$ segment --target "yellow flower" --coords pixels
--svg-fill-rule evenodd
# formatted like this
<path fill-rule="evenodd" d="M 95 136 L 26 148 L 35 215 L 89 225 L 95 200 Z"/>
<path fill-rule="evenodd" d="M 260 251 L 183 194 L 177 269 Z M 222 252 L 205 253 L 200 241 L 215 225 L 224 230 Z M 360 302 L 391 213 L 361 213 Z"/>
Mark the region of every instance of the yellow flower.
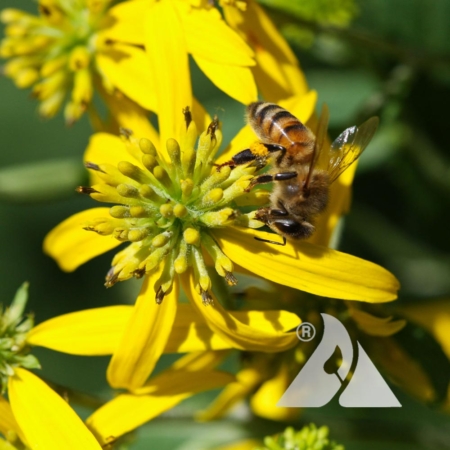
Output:
<path fill-rule="evenodd" d="M 148 71 L 140 69 L 148 64 L 144 52 L 136 47 L 125 45 L 119 42 L 109 40 L 101 34 L 115 19 L 107 13 L 111 0 L 82 0 L 74 2 L 59 0 L 39 0 L 39 16 L 16 9 L 4 9 L 0 16 L 1 21 L 6 24 L 5 32 L 6 36 L 0 44 L 0 56 L 9 60 L 4 67 L 4 74 L 12 79 L 19 88 L 33 87 L 33 96 L 40 100 L 39 111 L 43 117 L 53 117 L 65 103 L 64 111 L 66 122 L 70 124 L 79 119 L 86 110 L 90 111 L 95 126 L 100 126 L 99 119 L 92 103 L 94 88 L 99 91 L 112 111 L 118 106 L 128 109 L 136 108 L 117 89 L 114 79 L 122 74 L 130 80 L 137 77 L 148 83 L 146 90 L 140 93 L 140 101 L 147 107 L 155 110 L 155 103 Z"/>

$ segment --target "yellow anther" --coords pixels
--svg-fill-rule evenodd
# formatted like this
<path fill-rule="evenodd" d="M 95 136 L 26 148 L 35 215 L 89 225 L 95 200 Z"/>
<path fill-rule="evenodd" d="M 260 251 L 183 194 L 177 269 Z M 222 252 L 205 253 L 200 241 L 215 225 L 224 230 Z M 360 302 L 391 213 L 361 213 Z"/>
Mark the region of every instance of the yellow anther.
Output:
<path fill-rule="evenodd" d="M 146 237 L 148 236 L 148 229 L 144 228 L 139 228 L 137 229 L 131 229 L 128 233 L 128 240 L 132 242 L 137 242 L 142 240 Z"/>
<path fill-rule="evenodd" d="M 111 234 L 114 230 L 114 228 L 112 224 L 109 222 L 107 221 L 96 225 L 94 228 L 97 233 L 101 235 L 107 235 Z"/>
<path fill-rule="evenodd" d="M 118 205 L 111 207 L 109 212 L 112 217 L 117 218 L 122 218 L 129 217 L 130 210 L 127 207 L 119 205 Z"/>
<path fill-rule="evenodd" d="M 39 74 L 37 70 L 32 68 L 27 68 L 19 71 L 16 76 L 14 80 L 17 87 L 20 88 L 27 88 L 34 84 L 34 83 L 38 81 L 39 77 Z"/>
<path fill-rule="evenodd" d="M 234 267 L 233 268 L 233 264 L 229 258 L 224 255 L 220 255 L 222 256 L 218 256 L 215 262 L 215 266 L 217 271 L 219 272 L 219 267 L 227 272 L 232 272 Z M 226 275 L 221 275 L 224 276 Z"/>
<path fill-rule="evenodd" d="M 201 222 L 202 222 L 209 227 L 213 227 L 222 226 L 226 225 L 230 223 L 230 221 L 234 221 L 235 217 L 237 213 L 234 209 L 227 207 L 229 208 L 224 208 L 218 211 L 207 212 L 203 214 L 200 218 Z"/>
<path fill-rule="evenodd" d="M 54 74 L 56 72 L 64 67 L 67 63 L 68 59 L 66 55 L 61 55 L 60 57 L 52 59 L 49 60 L 44 63 L 41 68 L 41 76 L 45 78 L 50 76 Z"/>
<path fill-rule="evenodd" d="M 167 218 L 171 218 L 173 215 L 173 205 L 169 203 L 166 203 L 160 206 L 160 212 L 163 217 Z"/>
<path fill-rule="evenodd" d="M 17 21 L 24 17 L 28 16 L 29 15 L 25 12 L 21 10 L 12 8 L 5 8 L 7 9 L 3 9 L 0 13 L 0 21 L 5 24 Z"/>
<path fill-rule="evenodd" d="M 145 167 L 150 171 L 153 171 L 154 167 L 157 166 L 158 163 L 155 157 L 156 156 L 154 156 L 150 154 L 144 154 L 142 157 L 142 162 Z"/>
<path fill-rule="evenodd" d="M 194 184 L 192 180 L 190 179 L 184 179 L 186 180 L 181 180 L 180 185 L 181 183 L 181 189 L 183 197 L 183 199 L 185 199 L 189 198 L 191 194 L 194 187 Z"/>
<path fill-rule="evenodd" d="M 119 227 L 114 229 L 113 234 L 114 238 L 121 241 L 127 241 L 128 239 L 128 230 L 123 228 L 119 228 Z"/>
<path fill-rule="evenodd" d="M 184 231 L 183 235 L 184 239 L 187 244 L 189 244 L 197 246 L 200 244 L 200 235 L 199 231 L 193 228 L 188 228 Z"/>
<path fill-rule="evenodd" d="M 71 52 L 69 58 L 69 68 L 74 72 L 88 67 L 91 59 L 91 55 L 89 51 L 86 46 L 76 46 Z"/>
<path fill-rule="evenodd" d="M 52 117 L 57 113 L 61 106 L 64 100 L 65 96 L 64 91 L 57 91 L 51 96 L 47 98 L 41 102 L 38 108 L 39 114 L 43 117 L 48 118 Z"/>
<path fill-rule="evenodd" d="M 223 197 L 223 190 L 220 188 L 216 188 L 211 190 L 204 196 L 202 200 L 203 204 L 208 205 L 216 203 L 220 201 Z"/>
<path fill-rule="evenodd" d="M 131 206 L 129 210 L 129 212 L 132 217 L 139 218 L 148 217 L 148 213 L 146 209 L 144 207 L 140 206 Z"/>
<path fill-rule="evenodd" d="M 79 103 L 89 103 L 92 98 L 93 91 L 92 75 L 90 69 L 83 69 L 77 71 L 74 75 L 74 87 L 72 93 L 72 98 L 74 102 Z"/>
<path fill-rule="evenodd" d="M 166 143 L 166 148 L 172 163 L 175 166 L 180 166 L 180 147 L 178 142 L 174 139 L 173 138 L 169 138 Z"/>
<path fill-rule="evenodd" d="M 209 277 L 209 276 L 204 275 L 199 277 L 199 283 L 203 291 L 209 291 L 211 287 L 211 280 Z"/>
<path fill-rule="evenodd" d="M 152 142 L 148 139 L 142 137 L 139 141 L 139 147 L 142 152 L 149 155 L 156 156 L 157 154 L 156 149 Z"/>
<path fill-rule="evenodd" d="M 177 258 L 174 262 L 174 269 L 176 273 L 180 274 L 184 273 L 187 270 L 188 266 L 187 258 L 183 255 L 181 255 L 177 257 Z"/>
<path fill-rule="evenodd" d="M 162 247 L 163 246 L 167 244 L 171 236 L 171 233 L 164 232 L 154 237 L 152 241 L 152 246 L 156 248 Z"/>
<path fill-rule="evenodd" d="M 176 204 L 173 209 L 173 214 L 174 212 L 175 217 L 181 218 L 185 217 L 188 213 L 188 211 L 186 207 L 184 205 L 180 204 Z"/>
<path fill-rule="evenodd" d="M 117 165 L 118 170 L 124 175 L 132 179 L 141 183 L 146 183 L 151 182 L 149 178 L 142 169 L 127 161 L 120 161 Z"/>
<path fill-rule="evenodd" d="M 76 103 L 72 101 L 69 101 L 66 105 L 64 109 L 64 115 L 67 125 L 71 125 L 79 119 L 85 111 L 86 109 L 86 105 L 84 104 Z"/>
<path fill-rule="evenodd" d="M 154 175 L 156 179 L 161 180 L 163 179 L 166 173 L 164 169 L 160 166 L 155 166 L 153 170 L 153 175 Z"/>

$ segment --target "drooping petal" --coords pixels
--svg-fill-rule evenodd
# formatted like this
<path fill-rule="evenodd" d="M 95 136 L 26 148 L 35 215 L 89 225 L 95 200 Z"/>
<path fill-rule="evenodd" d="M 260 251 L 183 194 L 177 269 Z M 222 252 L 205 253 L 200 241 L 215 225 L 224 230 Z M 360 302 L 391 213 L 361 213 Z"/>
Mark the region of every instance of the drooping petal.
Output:
<path fill-rule="evenodd" d="M 113 355 L 107 370 L 107 377 L 111 387 L 133 389 L 144 384 L 157 362 L 165 347 L 173 325 L 177 308 L 178 290 L 178 284 L 174 283 L 171 291 L 167 293 L 162 303 L 158 305 L 155 301 L 154 285 L 161 274 L 157 273 L 145 278 L 142 288 L 120 341 L 119 345 Z"/>
<path fill-rule="evenodd" d="M 94 232 L 83 229 L 87 222 L 99 218 L 109 216 L 109 208 L 93 208 L 76 214 L 70 217 L 51 230 L 44 240 L 43 248 L 45 253 L 55 259 L 61 269 L 68 272 L 74 271 L 78 267 L 91 259 L 112 249 L 120 245 L 120 242 L 111 236 L 101 236 Z"/>
<path fill-rule="evenodd" d="M 96 60 L 98 67 L 102 74 L 116 87 L 134 101 L 143 107 L 154 112 L 157 111 L 157 103 L 153 72 L 155 68 L 151 66 L 144 50 L 136 47 L 125 45 L 116 44 L 98 54 Z"/>
<path fill-rule="evenodd" d="M 232 6 L 224 6 L 224 14 L 227 22 L 243 36 L 254 50 L 257 64 L 253 69 L 254 77 L 266 101 L 278 102 L 282 99 L 295 94 L 305 94 L 308 89 L 305 78 L 291 49 L 262 8 L 254 1 L 249 1 L 245 13 Z"/>
<path fill-rule="evenodd" d="M 224 386 L 234 379 L 232 375 L 217 371 L 192 372 L 181 370 L 175 380 L 171 371 L 166 379 L 163 372 L 159 377 L 159 389 L 152 394 L 145 395 L 123 394 L 118 396 L 96 411 L 87 420 L 87 424 L 103 444 L 109 436 L 118 437 L 136 428 L 170 409 L 188 397 L 196 393 Z M 172 393 L 175 387 L 176 393 Z"/>
<path fill-rule="evenodd" d="M 243 228 L 228 228 L 212 232 L 221 248 L 227 256 L 238 264 L 258 275 L 280 284 L 318 295 L 327 297 L 368 302 L 386 302 L 396 299 L 399 286 L 399 282 L 390 272 L 380 266 L 354 256 L 323 247 L 304 242 L 288 243 L 284 246 L 261 242 L 254 239 L 255 236 L 267 240 L 273 240 L 276 235 Z"/>
<path fill-rule="evenodd" d="M 192 95 L 188 62 L 188 56 L 183 28 L 175 7 L 174 2 L 162 1 L 152 4 L 149 8 L 145 18 L 146 37 L 145 44 L 146 49 L 154 75 L 154 87 L 157 98 L 157 108 L 161 142 L 165 143 L 168 138 L 176 138 L 180 135 L 180 131 L 184 124 L 179 113 L 187 106 L 192 107 Z"/>
<path fill-rule="evenodd" d="M 365 333 L 372 336 L 388 337 L 394 334 L 401 330 L 406 324 L 406 320 L 401 319 L 399 320 L 393 320 L 392 316 L 384 318 L 376 317 L 349 304 L 349 311 L 350 315 L 360 329 Z"/>
<path fill-rule="evenodd" d="M 251 71 L 248 67 L 244 67 L 233 65 L 213 62 L 198 56 L 194 56 L 195 61 L 208 78 L 221 90 L 234 99 L 244 104 L 248 104 L 257 100 L 257 88 Z"/>
<path fill-rule="evenodd" d="M 301 121 L 305 123 L 310 119 L 314 112 L 317 100 L 317 91 L 310 91 L 305 94 L 294 96 L 279 102 L 282 107 L 288 110 Z M 257 137 L 249 125 L 247 125 L 241 129 L 224 152 L 220 156 L 217 160 L 219 164 L 229 160 L 236 154 L 242 150 L 249 147 L 253 143 L 257 141 Z"/>
<path fill-rule="evenodd" d="M 11 405 L 14 416 L 23 432 L 31 449 L 60 450 L 101 450 L 101 446 L 64 399 L 57 394 L 39 378 L 25 369 L 15 368 L 15 375 L 9 378 L 8 389 Z"/>
<path fill-rule="evenodd" d="M 41 346 L 65 353 L 88 356 L 112 354 L 119 344 L 127 323 L 131 316 L 133 307 L 124 305 L 91 309 L 67 314 L 52 318 L 34 327 L 27 336 L 27 344 L 34 346 Z"/>
<path fill-rule="evenodd" d="M 255 66 L 254 56 L 254 52 L 237 33 L 228 26 L 222 18 L 218 10 L 214 8 L 208 9 L 203 9 L 190 8 L 184 3 L 179 2 L 177 6 L 182 23 L 185 35 L 187 49 L 195 58 L 199 57 L 210 62 L 225 65 L 232 65 L 244 67 Z"/>
<path fill-rule="evenodd" d="M 196 291 L 194 278 L 192 273 L 185 274 L 181 277 L 184 289 L 195 309 L 205 318 L 212 330 L 219 334 L 222 338 L 236 348 L 252 351 L 279 352 L 292 347 L 299 341 L 295 332 L 288 333 L 284 332 L 295 327 L 302 321 L 294 314 L 280 311 L 275 312 L 275 316 L 270 318 L 274 325 L 273 327 L 268 326 L 268 321 L 264 320 L 264 314 L 250 314 L 246 311 L 246 321 L 239 320 L 241 317 L 231 314 L 221 306 L 219 302 L 215 300 L 213 305 L 205 306 Z M 286 328 L 280 325 L 279 319 L 282 314 L 288 314 L 290 324 Z M 258 320 L 263 318 L 262 323 Z"/>

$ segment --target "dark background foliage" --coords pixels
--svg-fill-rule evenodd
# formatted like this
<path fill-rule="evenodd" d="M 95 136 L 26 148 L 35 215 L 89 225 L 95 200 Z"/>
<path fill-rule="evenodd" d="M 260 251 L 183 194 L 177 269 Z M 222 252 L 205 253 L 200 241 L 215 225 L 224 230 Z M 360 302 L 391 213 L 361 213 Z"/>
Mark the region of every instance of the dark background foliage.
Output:
<path fill-rule="evenodd" d="M 374 141 L 361 159 L 354 186 L 353 208 L 346 219 L 340 249 L 381 264 L 396 274 L 402 284 L 399 303 L 426 302 L 435 298 L 450 298 L 450 242 L 448 238 L 450 197 L 450 138 L 447 109 L 450 98 L 450 3 L 445 0 L 361 0 L 354 5 L 351 1 L 333 2 L 338 12 L 340 5 L 346 14 L 309 14 L 291 10 L 302 2 L 286 0 L 263 0 L 295 49 L 311 87 L 319 92 L 319 105 L 326 101 L 331 111 L 330 133 L 333 138 L 346 127 L 359 123 L 372 115 L 380 115 L 381 125 Z M 140 283 L 131 281 L 107 290 L 103 287 L 103 277 L 109 267 L 111 254 L 100 257 L 70 274 L 61 272 L 53 261 L 42 253 L 42 241 L 48 231 L 71 214 L 95 205 L 94 201 L 75 194 L 73 187 L 83 183 L 82 155 L 91 133 L 86 117 L 70 129 L 65 127 L 61 115 L 50 121 L 40 120 L 29 92 L 17 90 L 9 79 L 0 79 L 0 302 L 7 305 L 22 281 L 30 281 L 30 310 L 35 312 L 37 322 L 66 312 L 116 303 L 133 302 Z M 401 410 L 347 410 L 333 404 L 319 410 L 306 410 L 300 421 L 328 425 L 334 438 L 350 449 L 449 449 L 450 433 L 448 417 L 409 398 L 396 389 L 403 406 Z M 231 419 L 223 423 L 202 425 L 183 418 L 196 403 L 192 401 L 165 418 L 158 419 L 141 431 L 139 440 L 129 448 L 197 449 L 252 435 L 278 431 L 282 426 L 265 422 Z M 104 378 L 106 358 L 78 358 L 40 350 L 36 352 L 42 363 L 44 376 L 63 385 L 103 395 L 108 393 Z M 243 107 L 221 94 L 193 67 L 195 92 L 211 114 L 219 114 L 227 142 L 243 124 Z M 28 0 L 2 0 L 2 7 L 14 6 L 34 11 L 36 6 Z M 354 15 L 349 27 L 340 26 Z M 433 368 L 445 377 L 440 365 Z"/>

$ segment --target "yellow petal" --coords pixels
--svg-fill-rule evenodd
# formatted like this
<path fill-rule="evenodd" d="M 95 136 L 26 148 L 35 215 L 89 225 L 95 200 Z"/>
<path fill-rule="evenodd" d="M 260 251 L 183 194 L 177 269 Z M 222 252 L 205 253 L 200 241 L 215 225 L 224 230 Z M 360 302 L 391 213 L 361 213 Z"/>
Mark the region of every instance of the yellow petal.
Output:
<path fill-rule="evenodd" d="M 121 93 L 116 93 L 113 95 L 106 95 L 104 98 L 109 110 L 117 124 L 117 128 L 126 128 L 132 131 L 133 135 L 138 139 L 144 137 L 148 139 L 158 148 L 159 146 L 159 135 L 148 119 L 148 112 L 146 111 L 137 104 L 126 97 Z"/>
<path fill-rule="evenodd" d="M 159 278 L 160 272 L 146 277 L 130 318 L 126 326 L 119 345 L 113 355 L 107 370 L 107 377 L 111 387 L 132 389 L 142 386 L 150 375 L 165 347 L 173 325 L 177 308 L 178 290 L 178 284 L 174 283 L 171 292 L 167 294 L 160 305 L 156 304 L 154 285 Z"/>
<path fill-rule="evenodd" d="M 208 9 L 199 9 L 189 8 L 185 3 L 178 3 L 178 9 L 182 22 L 185 35 L 187 49 L 195 58 L 199 57 L 210 62 L 221 65 L 250 66 L 254 66 L 255 62 L 253 57 L 254 53 L 241 37 L 224 22 L 218 10 L 214 8 Z"/>
<path fill-rule="evenodd" d="M 216 299 L 213 305 L 205 306 L 196 291 L 194 278 L 192 272 L 181 277 L 184 289 L 196 311 L 203 316 L 212 330 L 219 334 L 221 338 L 236 348 L 252 351 L 279 352 L 292 347 L 299 341 L 295 332 L 286 333 L 280 325 L 279 321 L 282 314 L 288 314 L 290 324 L 286 329 L 291 329 L 297 326 L 301 321 L 296 315 L 290 313 L 278 311 L 269 320 L 265 320 L 264 314 L 259 314 L 253 311 L 254 315 L 247 312 L 246 320 L 240 321 L 240 316 L 235 316 L 223 308 Z"/>
<path fill-rule="evenodd" d="M 225 388 L 206 410 L 202 411 L 196 415 L 196 420 L 204 421 L 215 420 L 225 415 L 234 405 L 243 400 L 252 392 L 253 392 L 262 380 L 262 375 L 260 370 L 256 367 L 249 367 L 238 372 L 237 376 L 237 380 L 227 385 Z"/>
<path fill-rule="evenodd" d="M 82 229 L 86 223 L 97 218 L 105 217 L 109 217 L 109 208 L 93 208 L 76 214 L 68 218 L 57 226 L 46 236 L 43 246 L 44 252 L 55 259 L 61 269 L 68 272 L 74 271 L 78 267 L 91 259 L 112 249 L 120 245 L 120 242 L 111 236 L 101 236 L 94 232 Z"/>
<path fill-rule="evenodd" d="M 279 102 L 282 107 L 288 110 L 301 121 L 305 123 L 310 119 L 314 112 L 317 100 L 317 91 L 309 91 L 307 94 L 294 96 Z M 231 142 L 229 147 L 221 154 L 217 161 L 218 164 L 229 160 L 236 154 L 242 150 L 249 147 L 253 143 L 257 141 L 257 137 L 249 125 L 245 125 Z"/>
<path fill-rule="evenodd" d="M 305 94 L 308 89 L 305 78 L 299 67 L 295 56 L 289 46 L 270 19 L 256 2 L 247 2 L 247 10 L 243 12 L 231 6 L 224 6 L 224 13 L 226 20 L 251 46 L 254 50 L 257 63 L 253 70 L 257 84 L 266 100 L 276 102 L 295 94 Z"/>
<path fill-rule="evenodd" d="M 257 90 L 253 75 L 249 68 L 212 62 L 204 58 L 196 56 L 194 58 L 199 67 L 210 80 L 221 90 L 234 99 L 244 104 L 248 104 L 257 100 Z"/>
<path fill-rule="evenodd" d="M 160 1 L 151 5 L 145 18 L 146 36 L 145 46 L 150 62 L 150 66 L 154 75 L 154 87 L 157 98 L 157 110 L 161 142 L 165 143 L 168 138 L 179 138 L 184 122 L 181 112 L 184 107 L 188 106 L 192 108 L 192 95 L 188 60 L 188 56 L 182 24 L 175 8 L 174 2 L 168 1 Z"/>
<path fill-rule="evenodd" d="M 145 32 L 144 23 L 142 19 L 145 15 L 149 7 L 152 2 L 149 0 L 136 0 L 121 3 L 115 6 L 108 11 L 108 15 L 113 18 L 111 26 L 110 26 L 103 31 L 101 35 L 104 39 L 108 39 L 114 41 L 125 42 L 143 46 Z"/>
<path fill-rule="evenodd" d="M 127 323 L 131 316 L 133 310 L 133 306 L 119 305 L 107 307 L 91 309 L 62 315 L 48 320 L 34 327 L 27 336 L 27 344 L 34 346 L 41 346 L 65 353 L 88 356 L 112 354 L 119 344 Z"/>
<path fill-rule="evenodd" d="M 281 284 L 321 296 L 350 300 L 356 300 L 370 302 L 386 302 L 396 299 L 399 286 L 399 282 L 391 273 L 382 267 L 354 256 L 323 247 L 304 242 L 288 243 L 284 246 L 261 242 L 254 239 L 255 236 L 268 240 L 278 239 L 276 235 L 243 228 L 228 228 L 214 231 L 214 235 L 223 252 L 232 260 L 246 269 L 262 277 Z"/>
<path fill-rule="evenodd" d="M 252 439 L 249 439 L 241 441 L 235 443 L 223 446 L 216 448 L 216 450 L 253 450 L 262 446 L 263 445 L 261 441 L 256 440 Z"/>
<path fill-rule="evenodd" d="M 60 450 L 101 450 L 101 446 L 76 414 L 64 400 L 37 377 L 25 369 L 17 368 L 14 376 L 9 378 L 8 389 L 12 411 L 17 422 L 22 430 L 31 449 Z"/>
<path fill-rule="evenodd" d="M 157 110 L 156 87 L 154 83 L 154 78 L 153 74 L 154 66 L 151 66 L 144 50 L 131 46 L 117 44 L 97 54 L 96 62 L 101 73 L 116 87 L 131 99 L 146 109 L 156 112 Z"/>
<path fill-rule="evenodd" d="M 350 315 L 356 323 L 359 328 L 365 333 L 372 336 L 386 337 L 394 334 L 401 330 L 406 324 L 406 320 L 396 320 L 392 321 L 393 317 L 391 316 L 384 318 L 377 317 L 350 305 L 349 308 Z"/>
<path fill-rule="evenodd" d="M 6 437 L 12 432 L 17 434 L 21 438 L 22 442 L 26 442 L 22 432 L 14 417 L 11 407 L 7 400 L 2 396 L 0 394 L 0 433 Z"/>
<path fill-rule="evenodd" d="M 159 377 L 160 387 L 153 395 L 142 395 L 124 394 L 120 395 L 97 410 L 87 420 L 87 424 L 103 444 L 109 436 L 118 437 L 136 428 L 170 409 L 188 397 L 196 393 L 215 388 L 221 387 L 233 380 L 232 375 L 217 371 L 191 372 L 181 371 L 175 378 L 171 372 L 166 379 L 163 372 Z M 175 388 L 176 393 L 172 393 Z"/>

